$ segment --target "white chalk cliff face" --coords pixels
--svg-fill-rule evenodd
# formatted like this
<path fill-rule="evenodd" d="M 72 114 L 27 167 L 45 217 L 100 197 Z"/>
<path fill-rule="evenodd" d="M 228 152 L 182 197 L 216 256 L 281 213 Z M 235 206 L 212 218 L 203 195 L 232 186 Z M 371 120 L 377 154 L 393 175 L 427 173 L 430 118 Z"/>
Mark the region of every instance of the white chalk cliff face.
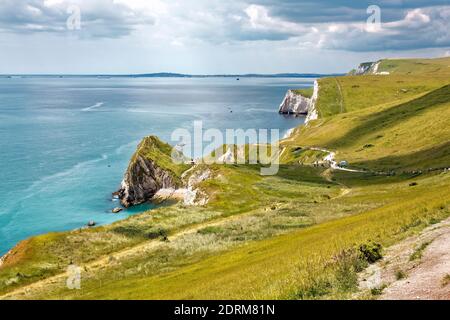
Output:
<path fill-rule="evenodd" d="M 317 110 L 316 105 L 319 95 L 319 86 L 318 81 L 315 81 L 314 85 L 314 89 L 313 94 L 310 100 L 310 105 L 309 107 L 307 116 L 305 121 L 305 125 L 306 125 L 311 121 L 318 119 L 319 115 Z"/>
<path fill-rule="evenodd" d="M 379 72 L 379 69 L 381 61 L 382 60 L 375 62 L 369 62 L 360 64 L 356 71 L 355 71 L 353 75 L 389 75 L 390 73 L 386 71 L 383 71 Z"/>
<path fill-rule="evenodd" d="M 289 90 L 286 95 L 279 109 L 279 113 L 286 114 L 307 114 L 309 107 L 310 103 L 310 99 L 294 92 L 293 90 Z"/>
<path fill-rule="evenodd" d="M 310 99 L 299 94 L 296 94 L 293 90 L 289 90 L 286 95 L 279 109 L 279 113 L 284 114 L 299 114 L 308 115 L 305 122 L 306 124 L 310 121 L 318 119 L 318 113 L 316 107 L 316 103 L 318 98 L 319 92 L 319 85 L 317 81 L 315 81 L 313 94 Z"/>

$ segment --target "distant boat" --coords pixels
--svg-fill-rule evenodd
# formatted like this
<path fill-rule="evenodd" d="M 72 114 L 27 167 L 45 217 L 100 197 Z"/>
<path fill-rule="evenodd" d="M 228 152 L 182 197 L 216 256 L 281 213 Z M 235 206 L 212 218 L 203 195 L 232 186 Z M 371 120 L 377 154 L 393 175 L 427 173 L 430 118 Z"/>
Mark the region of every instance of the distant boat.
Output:
<path fill-rule="evenodd" d="M 239 78 L 235 79 L 238 81 L 241 79 Z"/>

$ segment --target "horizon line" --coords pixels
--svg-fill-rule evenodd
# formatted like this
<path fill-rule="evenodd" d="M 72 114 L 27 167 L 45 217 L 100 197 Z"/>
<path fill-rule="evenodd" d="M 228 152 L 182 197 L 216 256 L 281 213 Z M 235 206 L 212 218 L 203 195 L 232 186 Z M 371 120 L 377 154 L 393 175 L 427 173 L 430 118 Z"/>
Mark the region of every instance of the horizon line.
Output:
<path fill-rule="evenodd" d="M 118 73 L 114 74 L 104 73 L 4 73 L 0 74 L 0 77 L 8 77 L 17 76 L 21 77 L 26 76 L 32 77 L 35 76 L 58 77 L 134 77 L 313 77 L 336 76 L 345 75 L 345 73 L 304 73 L 292 72 L 270 73 L 248 73 L 212 74 L 190 74 L 186 73 L 164 72 L 155 72 L 153 73 Z"/>

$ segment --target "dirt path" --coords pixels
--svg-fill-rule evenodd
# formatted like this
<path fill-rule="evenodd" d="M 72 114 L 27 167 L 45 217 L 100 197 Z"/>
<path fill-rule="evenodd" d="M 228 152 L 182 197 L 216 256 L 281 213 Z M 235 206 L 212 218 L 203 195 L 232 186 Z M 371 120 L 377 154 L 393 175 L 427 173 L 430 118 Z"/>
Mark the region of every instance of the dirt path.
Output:
<path fill-rule="evenodd" d="M 450 218 L 440 223 L 433 225 L 427 228 L 417 236 L 411 237 L 387 249 L 385 256 L 381 262 L 369 267 L 362 276 L 361 287 L 370 287 L 367 285 L 375 285 L 379 287 L 387 285 L 379 299 L 386 300 L 409 300 L 450 299 Z"/>
<path fill-rule="evenodd" d="M 342 90 L 341 86 L 337 78 L 335 78 L 336 84 L 337 85 L 340 97 L 340 102 L 339 100 L 340 106 L 340 113 L 344 113 L 345 112 L 344 108 L 344 104 Z"/>
<path fill-rule="evenodd" d="M 338 165 L 335 159 L 336 153 L 332 151 L 322 148 L 315 148 L 313 147 L 308 149 L 318 151 L 324 152 L 329 154 L 322 160 L 329 162 L 331 169 L 336 170 L 349 172 L 360 173 L 366 172 L 364 170 L 360 170 L 352 169 L 345 168 Z"/>

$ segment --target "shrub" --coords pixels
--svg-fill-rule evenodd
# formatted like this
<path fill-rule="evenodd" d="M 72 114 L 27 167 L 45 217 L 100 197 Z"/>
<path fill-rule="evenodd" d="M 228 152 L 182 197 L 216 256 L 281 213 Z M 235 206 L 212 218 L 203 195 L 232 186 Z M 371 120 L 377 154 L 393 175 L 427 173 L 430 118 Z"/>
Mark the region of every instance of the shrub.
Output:
<path fill-rule="evenodd" d="M 136 238 L 145 237 L 145 231 L 136 226 L 130 225 L 126 225 L 124 226 L 119 226 L 113 229 L 112 231 L 118 234 L 124 235 L 124 236 L 132 238 Z"/>
<path fill-rule="evenodd" d="M 155 239 L 160 238 L 166 241 L 168 234 L 167 230 L 163 229 L 164 228 L 160 228 L 156 230 L 152 230 L 147 233 L 147 237 L 150 239 Z"/>
<path fill-rule="evenodd" d="M 401 280 L 405 278 L 407 277 L 405 276 L 407 276 L 405 272 L 401 270 L 397 270 L 395 274 L 396 280 Z"/>
<path fill-rule="evenodd" d="M 383 285 L 381 286 L 376 288 L 372 288 L 371 290 L 371 294 L 375 296 L 378 296 L 382 294 L 384 289 L 388 286 L 384 285 Z"/>
<path fill-rule="evenodd" d="M 371 264 L 374 263 L 382 258 L 382 245 L 378 243 L 372 241 L 368 241 L 368 242 L 359 246 L 359 251 L 362 256 L 367 262 Z"/>
<path fill-rule="evenodd" d="M 358 283 L 358 279 L 357 272 L 362 271 L 361 260 L 359 255 L 353 250 L 343 250 L 337 259 L 337 267 L 336 271 L 335 276 L 337 282 L 337 286 L 340 291 L 345 292 L 351 291 L 357 288 Z"/>
<path fill-rule="evenodd" d="M 409 260 L 412 261 L 421 259 L 423 255 L 423 253 L 428 246 L 431 242 L 424 242 L 426 243 L 422 243 L 418 248 L 417 247 L 414 251 L 410 256 Z"/>
<path fill-rule="evenodd" d="M 299 289 L 296 293 L 294 297 L 295 299 L 304 300 L 317 299 L 327 295 L 327 294 L 331 293 L 332 289 L 332 284 L 329 280 L 324 277 L 317 277 L 319 278 L 314 278 L 310 281 L 309 285 Z"/>

